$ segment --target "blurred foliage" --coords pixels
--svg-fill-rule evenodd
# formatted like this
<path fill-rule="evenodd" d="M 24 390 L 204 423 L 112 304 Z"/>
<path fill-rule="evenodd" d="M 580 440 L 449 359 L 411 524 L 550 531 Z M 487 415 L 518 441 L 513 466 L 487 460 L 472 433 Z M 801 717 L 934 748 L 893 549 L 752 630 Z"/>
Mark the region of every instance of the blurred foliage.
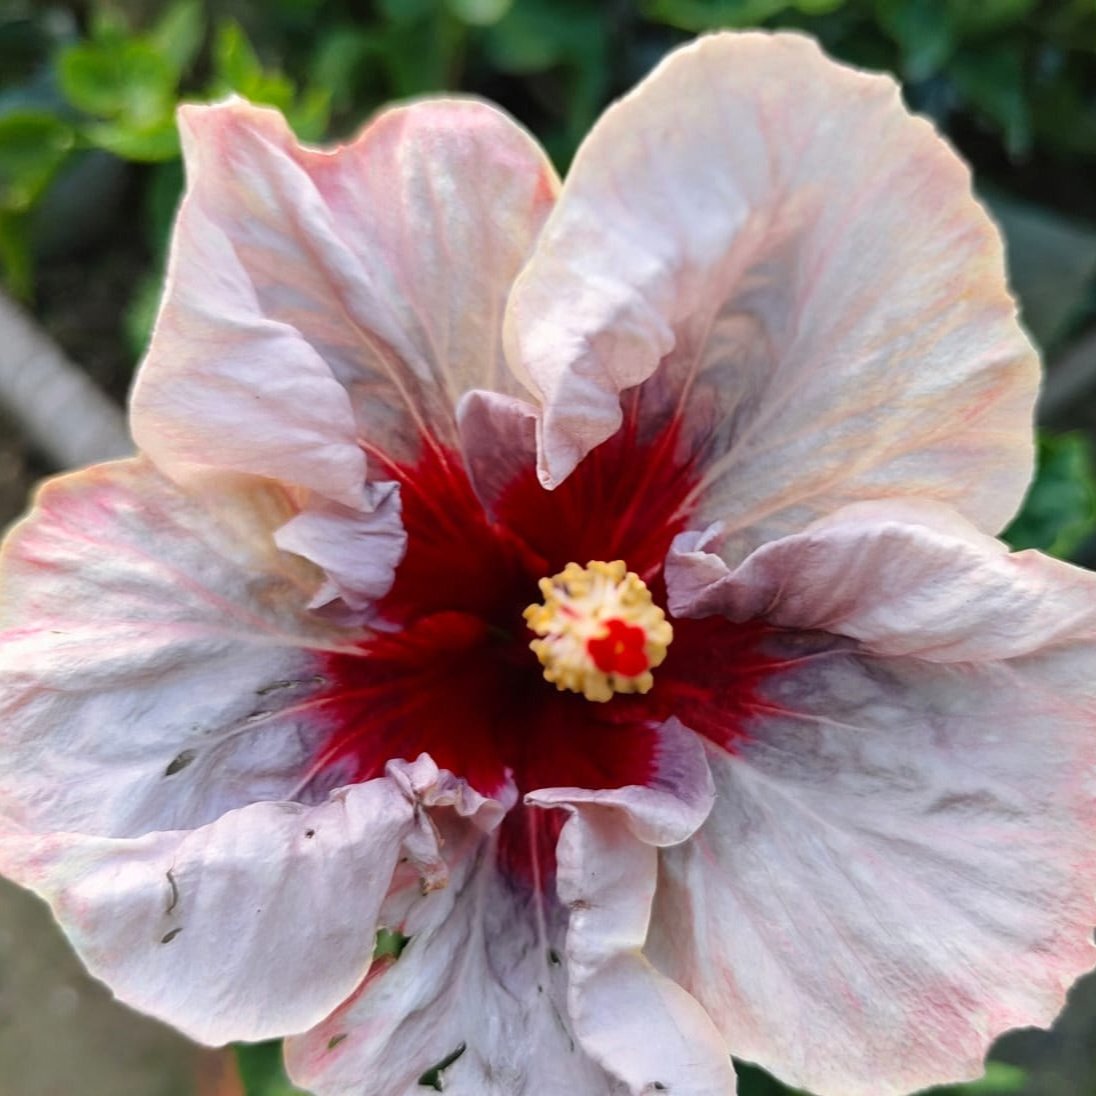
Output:
<path fill-rule="evenodd" d="M 1038 470 L 1021 512 L 1003 535 L 1015 549 L 1035 548 L 1065 559 L 1071 558 L 1084 542 L 1096 534 L 1096 476 L 1092 442 L 1088 436 L 1080 433 L 1067 433 L 1054 436 L 1045 434 L 1040 437 L 1038 448 Z"/>
<path fill-rule="evenodd" d="M 838 57 L 898 74 L 913 108 L 925 111 L 1001 170 L 1051 157 L 1062 166 L 1060 177 L 1088 213 L 1096 218 L 1096 198 L 1066 168 L 1096 168 L 1096 4 L 1089 0 L 587 0 L 220 0 L 6 0 L 10 12 L 0 23 L 0 256 L 7 285 L 26 298 L 33 296 L 34 215 L 50 184 L 87 149 L 102 148 L 132 164 L 172 163 L 180 155 L 173 115 L 180 100 L 216 98 L 233 92 L 281 108 L 305 140 L 346 133 L 381 102 L 446 89 L 468 89 L 502 101 L 537 132 L 562 167 L 608 98 L 633 83 L 668 47 L 697 31 L 758 25 L 806 28 Z"/>
<path fill-rule="evenodd" d="M 304 1092 L 291 1084 L 286 1077 L 282 1060 L 282 1046 L 280 1040 L 255 1044 L 240 1044 L 235 1047 L 238 1069 L 246 1096 L 308 1096 Z"/>

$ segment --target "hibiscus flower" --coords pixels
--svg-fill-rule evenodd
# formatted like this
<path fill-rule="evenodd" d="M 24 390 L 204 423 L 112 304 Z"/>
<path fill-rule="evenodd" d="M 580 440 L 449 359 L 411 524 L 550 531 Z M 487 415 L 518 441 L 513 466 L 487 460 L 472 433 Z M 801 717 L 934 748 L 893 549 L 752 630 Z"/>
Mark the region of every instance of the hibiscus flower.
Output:
<path fill-rule="evenodd" d="M 732 1053 L 820 1093 L 877 1096 L 980 1073 L 988 1041 L 1007 1027 L 1050 1022 L 1071 982 L 1091 965 L 1096 612 L 1091 575 L 1035 553 L 1012 555 L 991 537 L 1015 511 L 1031 470 L 1036 360 L 1014 317 L 997 233 L 970 193 L 968 172 L 925 121 L 906 114 L 892 80 L 838 67 L 800 36 L 715 35 L 674 53 L 593 128 L 562 188 L 533 139 L 494 107 L 472 100 L 431 100 L 383 112 L 351 143 L 330 151 L 298 146 L 278 113 L 236 101 L 181 112 L 189 185 L 177 222 L 164 301 L 131 405 L 139 456 L 54 480 L 9 540 L 3 564 L 0 869 L 47 898 L 88 967 L 125 1001 L 208 1043 L 286 1037 L 291 1076 L 322 1096 L 403 1096 L 432 1085 L 470 1096 L 732 1093 Z"/>

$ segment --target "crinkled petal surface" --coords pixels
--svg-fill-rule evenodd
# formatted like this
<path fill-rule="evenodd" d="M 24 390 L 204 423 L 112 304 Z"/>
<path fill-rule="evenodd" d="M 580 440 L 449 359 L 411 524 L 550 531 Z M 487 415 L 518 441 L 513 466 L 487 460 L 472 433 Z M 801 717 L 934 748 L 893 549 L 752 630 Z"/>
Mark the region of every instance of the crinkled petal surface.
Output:
<path fill-rule="evenodd" d="M 5 750 L 0 761 L 0 870 L 46 897 L 88 966 L 124 1000 L 207 1042 L 260 1038 L 306 1029 L 342 1001 L 366 972 L 373 949 L 373 922 L 405 843 L 418 826 L 414 795 L 385 777 L 326 800 L 289 804 L 326 728 L 323 705 L 318 702 L 320 653 L 341 649 L 346 637 L 304 610 L 319 578 L 314 568 L 274 548 L 272 533 L 292 510 L 283 489 L 221 476 L 204 483 L 200 503 L 140 459 L 91 469 L 50 483 L 4 550 L 0 652 Z"/>
<path fill-rule="evenodd" d="M 695 1001 L 651 968 L 641 955 L 655 879 L 658 845 L 685 838 L 701 824 L 711 804 L 712 790 L 701 745 L 674 721 L 661 729 L 657 769 L 650 786 L 591 793 L 580 789 L 546 789 L 529 796 L 530 841 L 536 846 L 536 826 L 546 824 L 543 809 L 565 808 L 573 813 L 560 839 L 559 902 L 535 880 L 516 880 L 500 870 L 495 839 L 432 810 L 452 872 L 449 887 L 424 894 L 412 877 L 393 890 L 381 919 L 410 938 L 397 960 L 375 970 L 353 999 L 316 1029 L 286 1046 L 293 1079 L 321 1096 L 357 1095 L 366 1077 L 377 1093 L 409 1093 L 442 1062 L 444 1091 L 470 1096 L 525 1096 L 569 1092 L 592 1096 L 636 1096 L 662 1091 L 701 1095 L 734 1091 L 733 1073 L 722 1041 Z"/>
<path fill-rule="evenodd" d="M 47 899 L 89 971 L 106 982 L 122 1001 L 174 1025 L 193 1038 L 210 1044 L 271 1038 L 306 1029 L 344 1001 L 367 972 L 372 957 L 377 916 L 406 839 L 416 825 L 415 806 L 391 779 L 383 778 L 345 789 L 317 807 L 262 801 L 231 812 L 193 831 L 159 831 L 134 839 L 96 838 L 81 834 L 0 835 L 0 870 Z"/>
<path fill-rule="evenodd" d="M 90 469 L 46 484 L 30 517 L 12 534 L 4 550 L 0 596 L 0 672 L 5 749 L 0 757 L 0 810 L 30 830 L 70 830 L 119 837 L 199 826 L 235 807 L 290 795 L 324 728 L 324 711 L 313 702 L 323 682 L 321 653 L 350 647 L 350 637 L 305 609 L 322 579 L 316 568 L 274 547 L 273 532 L 294 513 L 284 489 L 231 477 L 210 478 L 195 496 L 167 481 L 144 458 Z"/>
<path fill-rule="evenodd" d="M 627 1089 L 614 1081 L 577 1046 L 566 1011 L 564 968 L 550 941 L 563 937 L 557 912 L 541 930 L 538 900 L 528 889 L 514 888 L 498 868 L 494 841 L 467 826 L 457 825 L 432 813 L 443 837 L 450 884 L 423 894 L 415 878 L 395 890 L 381 916 L 381 922 L 411 938 L 396 961 L 378 965 L 358 992 L 309 1034 L 287 1041 L 286 1058 L 292 1080 L 319 1096 L 360 1096 L 365 1077 L 377 1094 L 413 1094 L 434 1069 L 441 1067 L 444 1092 L 461 1096 L 536 1096 L 550 1092 L 570 1092 L 601 1096 L 627 1096 Z"/>
<path fill-rule="evenodd" d="M 534 141 L 498 110 L 474 101 L 434 101 L 383 112 L 354 142 L 329 152 L 300 147 L 278 112 L 234 101 L 212 107 L 184 107 L 180 115 L 189 186 L 178 217 L 164 304 L 133 396 L 133 426 L 138 444 L 170 475 L 183 477 L 194 464 L 251 472 L 309 488 L 342 505 L 361 508 L 364 461 L 358 438 L 399 460 L 417 452 L 425 435 L 453 441 L 455 406 L 467 388 L 512 388 L 501 354 L 501 312 L 514 275 L 525 259 L 557 189 L 554 174 Z"/>
<path fill-rule="evenodd" d="M 693 1096 L 735 1092 L 733 1067 L 718 1030 L 693 998 L 650 965 L 643 953 L 657 873 L 658 846 L 685 842 L 707 816 L 712 804 L 712 786 L 700 740 L 673 720 L 662 731 L 663 776 L 656 786 L 605 790 L 555 789 L 531 795 L 531 803 L 567 808 L 573 815 L 563 827 L 557 852 L 559 898 L 569 909 L 566 949 L 568 977 L 568 1012 L 582 1046 L 636 1096 L 665 1091 Z"/>
<path fill-rule="evenodd" d="M 1014 320 L 998 233 L 971 195 L 968 171 L 925 121 L 906 114 L 893 80 L 837 66 L 805 37 L 740 33 L 707 37 L 669 56 L 642 85 L 605 113 L 582 146 L 533 257 L 518 280 L 506 317 L 507 354 L 544 400 L 540 475 L 558 484 L 590 449 L 621 424 L 620 391 L 644 383 L 643 404 L 649 416 L 682 423 L 681 442 L 701 457 L 703 472 L 694 493 L 700 519 L 724 520 L 728 561 L 849 502 L 887 495 L 920 495 L 954 504 L 980 526 L 995 532 L 1018 506 L 1031 469 L 1031 414 L 1037 380 L 1036 356 Z"/>
<path fill-rule="evenodd" d="M 731 1051 L 823 1096 L 864 1096 L 911 1091 L 940 1081 L 978 1076 L 990 1040 L 1009 1027 L 1050 1023 L 1070 984 L 1096 962 L 1091 939 L 1096 881 L 1093 835 L 1096 782 L 1096 689 L 1090 672 L 1096 650 L 1096 577 L 1033 553 L 1010 555 L 955 514 L 903 504 L 854 507 L 796 537 L 765 546 L 732 572 L 706 552 L 675 561 L 669 578 L 702 564 L 713 580 L 710 596 L 693 585 L 694 603 L 741 619 L 758 611 L 797 630 L 773 632 L 771 655 L 783 666 L 765 682 L 735 754 L 709 749 L 718 798 L 709 819 L 690 843 L 663 852 L 650 947 L 655 963 L 699 999 L 727 1036 Z"/>
<path fill-rule="evenodd" d="M 322 567 L 328 579 L 312 598 L 309 607 L 321 607 L 338 597 L 352 610 L 365 610 L 389 591 L 406 548 L 407 536 L 400 519 L 399 485 L 391 482 L 367 484 L 366 495 L 369 508 L 364 512 L 333 503 L 313 506 L 294 517 L 275 532 L 275 543 L 282 549 L 296 553 Z"/>

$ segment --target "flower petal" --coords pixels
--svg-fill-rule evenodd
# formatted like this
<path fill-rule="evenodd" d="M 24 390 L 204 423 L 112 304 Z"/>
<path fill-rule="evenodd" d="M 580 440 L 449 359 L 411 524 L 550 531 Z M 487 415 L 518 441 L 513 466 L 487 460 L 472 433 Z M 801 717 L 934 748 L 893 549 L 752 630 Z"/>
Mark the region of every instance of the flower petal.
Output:
<path fill-rule="evenodd" d="M 329 579 L 311 600 L 310 607 L 320 607 L 339 597 L 351 610 L 365 610 L 389 591 L 395 578 L 396 569 L 406 550 L 407 537 L 400 520 L 399 484 L 385 482 L 367 484 L 366 495 L 369 509 L 363 512 L 333 503 L 311 508 L 297 515 L 275 532 L 275 543 L 284 550 L 296 553 L 323 568 Z"/>
<path fill-rule="evenodd" d="M 536 408 L 523 400 L 492 392 L 472 390 L 463 397 L 458 408 L 458 421 L 464 465 L 477 497 L 486 510 L 494 516 L 497 503 L 520 476 L 536 463 L 536 436 L 538 417 Z"/>
<path fill-rule="evenodd" d="M 407 839 L 417 825 L 415 805 L 392 779 L 384 778 L 338 791 L 324 804 L 258 803 L 227 813 L 208 825 L 191 831 L 160 831 L 133 839 L 98 838 L 68 833 L 0 836 L 0 870 L 48 900 L 85 965 L 127 1004 L 169 1022 L 194 1039 L 211 1044 L 271 1038 L 306 1029 L 342 1002 L 366 974 L 372 957 L 377 914 Z"/>
<path fill-rule="evenodd" d="M 209 465 L 267 475 L 314 490 L 343 505 L 361 507 L 362 459 L 358 437 L 397 460 L 417 451 L 425 434 L 455 441 L 454 410 L 461 393 L 473 387 L 514 388 L 500 350 L 501 313 L 506 294 L 553 199 L 556 187 L 552 170 L 532 139 L 495 108 L 469 100 L 420 103 L 381 114 L 353 143 L 329 152 L 300 147 L 277 112 L 234 100 L 214 107 L 184 107 L 180 115 L 190 184 L 176 227 L 167 291 L 154 337 L 133 395 L 134 432 L 140 446 L 172 476 L 185 475 L 191 465 Z"/>
<path fill-rule="evenodd" d="M 0 738 L 0 812 L 32 831 L 68 830 L 118 837 L 198 826 L 255 800 L 287 797 L 310 762 L 325 729 L 323 709 L 312 702 L 322 685 L 320 653 L 349 645 L 345 635 L 305 610 L 320 577 L 313 566 L 275 549 L 271 533 L 294 512 L 283 490 L 249 480 L 245 491 L 237 478 L 219 477 L 203 484 L 202 503 L 166 480 L 143 459 L 92 468 L 46 485 L 31 516 L 13 533 L 4 551 L 0 597 Z"/>
<path fill-rule="evenodd" d="M 719 1033 L 698 1003 L 677 985 L 655 970 L 643 955 L 657 871 L 657 845 L 685 840 L 705 818 L 712 803 L 712 787 L 699 739 L 672 720 L 665 728 L 665 753 L 674 757 L 655 786 L 584 792 L 577 789 L 555 789 L 530 795 L 529 802 L 545 806 L 565 806 L 572 814 L 562 831 L 557 851 L 559 898 L 570 910 L 566 942 L 569 1013 L 581 1045 L 635 1096 L 664 1091 L 693 1096 L 735 1092 L 734 1072 Z"/>
<path fill-rule="evenodd" d="M 726 522 L 728 550 L 741 553 L 849 502 L 891 494 L 921 495 L 952 503 L 983 528 L 998 529 L 1017 507 L 1031 470 L 1030 418 L 1037 382 L 1036 362 L 1006 289 L 999 235 L 970 194 L 969 172 L 926 123 L 905 113 L 894 81 L 836 66 L 807 39 L 787 34 L 712 35 L 673 54 L 639 88 L 606 113 L 582 147 L 535 253 L 517 282 L 506 319 L 506 351 L 545 401 L 540 473 L 547 484 L 560 483 L 584 454 L 619 428 L 619 392 L 644 382 L 640 402 L 651 418 L 684 417 L 684 436 L 702 461 L 703 475 L 694 494 L 702 518 Z"/>
<path fill-rule="evenodd" d="M 1062 1006 L 1069 984 L 1093 966 L 1096 721 L 1096 577 L 1030 552 L 1011 557 L 957 518 L 907 504 L 856 507 L 796 537 L 765 547 L 715 583 L 710 596 L 694 590 L 694 610 L 724 606 L 733 619 L 762 610 L 767 620 L 800 628 L 826 627 L 855 639 L 809 631 L 774 631 L 768 641 L 776 670 L 761 686 L 733 755 L 710 748 L 718 800 L 707 822 L 688 844 L 664 851 L 649 952 L 659 967 L 697 997 L 726 1034 L 731 1050 L 822 1096 L 876 1096 L 979 1075 L 990 1040 L 1009 1027 L 1048 1024 Z M 700 552 L 698 562 L 712 573 L 716 557 Z"/>
<path fill-rule="evenodd" d="M 719 613 L 739 622 L 761 617 L 777 626 L 824 631 L 857 639 L 880 655 L 908 655 L 943 662 L 1016 658 L 1049 646 L 1096 638 L 1096 582 L 1091 573 L 1033 551 L 1010 554 L 1004 544 L 982 533 L 956 513 L 932 502 L 889 500 L 851 505 L 796 534 L 761 546 L 735 569 L 728 569 L 717 553 L 721 532 L 715 527 L 702 534 L 684 533 L 677 538 L 667 563 L 667 580 L 671 610 L 678 615 L 699 616 Z"/>
<path fill-rule="evenodd" d="M 287 1041 L 285 1058 L 293 1081 L 318 1096 L 359 1096 L 366 1077 L 375 1096 L 399 1096 L 431 1083 L 456 1096 L 540 1096 L 544 1093 L 581 1093 L 585 1096 L 626 1096 L 627 1090 L 608 1077 L 576 1044 L 565 1012 L 565 971 L 551 942 L 563 936 L 559 908 L 542 902 L 529 888 L 516 887 L 498 872 L 494 842 L 468 826 L 434 811 L 433 818 L 442 834 L 450 875 L 449 886 L 424 893 L 411 881 L 389 899 L 381 921 L 409 938 L 397 960 L 377 969 L 353 998 L 310 1033 Z"/>

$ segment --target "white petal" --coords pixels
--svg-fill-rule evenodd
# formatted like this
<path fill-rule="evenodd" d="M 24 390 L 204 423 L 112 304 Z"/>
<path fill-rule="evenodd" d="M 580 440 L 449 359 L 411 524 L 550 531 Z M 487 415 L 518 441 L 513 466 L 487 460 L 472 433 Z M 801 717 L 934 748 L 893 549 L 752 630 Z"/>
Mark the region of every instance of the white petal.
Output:
<path fill-rule="evenodd" d="M 351 1000 L 309 1034 L 286 1042 L 286 1058 L 293 1081 L 320 1096 L 360 1096 L 365 1078 L 373 1096 L 401 1096 L 418 1090 L 420 1079 L 440 1063 L 449 1063 L 442 1073 L 445 1092 L 453 1096 L 542 1096 L 547 1093 L 580 1093 L 584 1096 L 627 1096 L 627 1090 L 607 1076 L 576 1044 L 566 1012 L 564 969 L 552 942 L 562 935 L 559 907 L 544 910 L 530 888 L 514 886 L 497 872 L 493 844 L 481 834 L 445 821 L 435 812 L 451 871 L 449 886 L 422 894 L 412 884 L 392 898 L 381 920 L 410 938 L 398 960 L 373 974 Z"/>
<path fill-rule="evenodd" d="M 680 535 L 666 564 L 670 606 L 677 615 L 702 616 L 717 612 L 739 622 L 761 617 L 778 626 L 821 630 L 857 639 L 880 655 L 911 655 L 936 661 L 1008 659 L 1056 644 L 1096 640 L 1096 579 L 1088 572 L 1033 551 L 1010 554 L 1003 544 L 983 534 L 952 511 L 933 503 L 885 501 L 852 505 L 796 534 L 761 546 L 736 568 L 730 570 L 718 555 L 719 529 Z"/>
<path fill-rule="evenodd" d="M 826 627 L 862 641 L 802 630 L 775 630 L 768 641 L 774 669 L 745 707 L 751 713 L 733 755 L 710 749 L 718 799 L 709 819 L 688 844 L 664 851 L 650 944 L 653 960 L 701 1002 L 725 1033 L 731 1051 L 823 1096 L 876 1096 L 979 1075 L 989 1042 L 1008 1027 L 1049 1024 L 1062 1005 L 1069 985 L 1096 962 L 1090 931 L 1096 911 L 1096 735 L 1096 577 L 1029 552 L 1010 558 L 997 544 L 934 507 L 858 507 L 803 534 L 762 548 L 733 572 L 702 549 L 680 563 L 715 577 L 709 594 L 700 590 L 694 570 L 693 608 L 802 628 Z"/>
<path fill-rule="evenodd" d="M 352 143 L 328 152 L 300 147 L 278 113 L 235 100 L 215 107 L 184 107 L 180 117 L 190 185 L 176 226 L 167 291 L 151 347 L 133 394 L 134 431 L 140 445 L 173 476 L 186 475 L 191 465 L 210 465 L 269 475 L 316 491 L 341 504 L 359 507 L 363 462 L 358 437 L 399 459 L 415 454 L 427 434 L 455 443 L 454 410 L 462 392 L 473 387 L 515 388 L 499 349 L 504 298 L 556 193 L 553 171 L 533 140 L 497 109 L 472 101 L 424 102 L 382 113 Z"/>
<path fill-rule="evenodd" d="M 0 810 L 33 831 L 74 830 L 108 836 L 136 836 L 151 830 L 189 828 L 211 821 L 232 807 L 289 794 L 314 756 L 325 729 L 323 707 L 313 703 L 324 682 L 322 652 L 347 644 L 347 637 L 305 610 L 320 577 L 312 566 L 275 549 L 271 533 L 294 512 L 282 490 L 223 478 L 206 482 L 200 501 L 174 486 L 141 460 L 96 467 L 46 485 L 30 518 L 13 533 L 5 549 L 0 584 Z"/>
<path fill-rule="evenodd" d="M 480 390 L 472 390 L 463 397 L 458 408 L 458 424 L 465 467 L 478 498 L 488 512 L 492 511 L 495 504 L 523 473 L 536 465 L 537 408 L 518 398 Z"/>
<path fill-rule="evenodd" d="M 645 382 L 640 403 L 652 420 L 682 417 L 686 437 L 701 461 L 702 479 L 693 496 L 702 519 L 726 522 L 729 549 L 743 552 L 849 502 L 890 494 L 921 495 L 952 503 L 983 528 L 999 529 L 1019 503 L 1031 469 L 1030 421 L 1037 380 L 1035 356 L 1015 321 L 998 234 L 970 194 L 969 173 L 926 123 L 905 113 L 894 81 L 836 66 L 808 39 L 790 35 L 730 34 L 707 37 L 669 56 L 639 88 L 607 112 L 583 145 L 532 259 L 517 282 L 506 319 L 507 352 L 544 400 L 541 471 L 545 483 L 557 483 L 621 422 L 619 392 Z"/>
<path fill-rule="evenodd" d="M 415 825 L 414 804 L 387 778 L 344 789 L 324 804 L 258 803 L 233 811 L 194 831 L 160 831 L 134 839 L 93 838 L 80 834 L 0 835 L 0 869 L 50 902 L 75 949 L 92 974 L 106 982 L 121 1001 L 168 1022 L 206 1044 L 267 1039 L 306 1029 L 342 1002 L 366 974 L 373 953 L 376 918 L 407 836 Z"/>
<path fill-rule="evenodd" d="M 689 1096 L 735 1092 L 734 1072 L 719 1032 L 695 1000 L 677 985 L 653 969 L 643 954 L 657 872 L 657 845 L 685 840 L 709 812 L 712 788 L 699 741 L 673 721 L 665 731 L 675 754 L 674 775 L 664 774 L 660 787 L 616 789 L 593 793 L 558 788 L 529 797 L 533 803 L 568 807 L 572 814 L 562 832 L 557 851 L 559 898 L 570 910 L 566 941 L 568 1009 L 576 1035 L 585 1049 L 636 1096 L 663 1091 Z"/>
<path fill-rule="evenodd" d="M 396 569 L 406 550 L 407 537 L 400 520 L 399 487 L 394 482 L 366 484 L 366 496 L 369 507 L 365 512 L 334 503 L 320 504 L 301 513 L 277 530 L 274 539 L 279 548 L 298 554 L 323 568 L 329 580 L 312 599 L 310 607 L 319 607 L 338 597 L 352 610 L 363 610 L 386 594 L 394 581 Z"/>

